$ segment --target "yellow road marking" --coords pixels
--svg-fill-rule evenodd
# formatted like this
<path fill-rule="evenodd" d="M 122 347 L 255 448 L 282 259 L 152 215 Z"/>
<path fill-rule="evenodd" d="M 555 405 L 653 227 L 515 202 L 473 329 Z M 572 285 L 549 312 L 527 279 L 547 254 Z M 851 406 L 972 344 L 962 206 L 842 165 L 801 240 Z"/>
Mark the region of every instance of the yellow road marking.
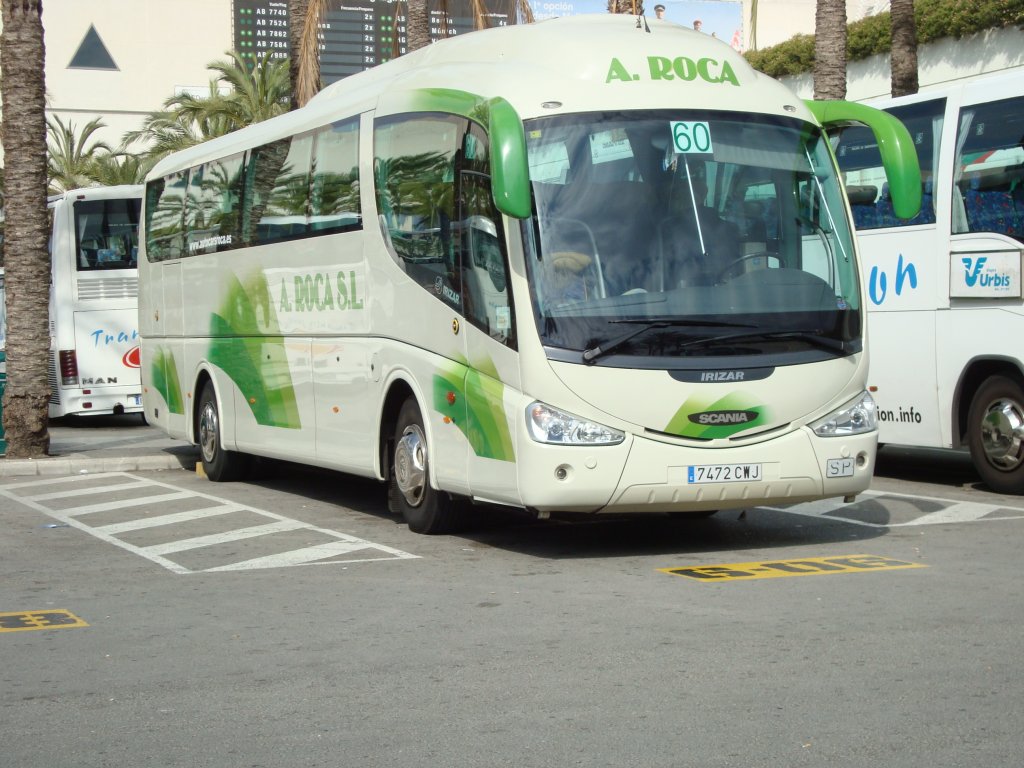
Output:
<path fill-rule="evenodd" d="M 0 612 L 0 633 L 35 630 L 83 627 L 89 626 L 85 621 L 65 609 L 49 609 L 51 610 L 34 611 Z"/>
<path fill-rule="evenodd" d="M 677 568 L 657 569 L 662 572 L 702 581 L 746 580 L 798 576 L 823 575 L 843 573 L 859 573 L 870 571 L 918 568 L 929 567 L 924 564 L 897 560 L 873 555 L 858 554 L 842 556 L 761 561 Z"/>

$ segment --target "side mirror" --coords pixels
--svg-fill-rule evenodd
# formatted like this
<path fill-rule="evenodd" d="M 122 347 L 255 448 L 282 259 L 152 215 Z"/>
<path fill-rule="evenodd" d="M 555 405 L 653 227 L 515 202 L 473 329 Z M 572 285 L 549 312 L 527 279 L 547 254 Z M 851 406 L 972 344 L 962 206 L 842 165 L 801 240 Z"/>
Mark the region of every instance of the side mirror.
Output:
<path fill-rule="evenodd" d="M 922 190 L 920 168 L 912 138 L 902 122 L 884 111 L 862 104 L 839 100 L 827 100 L 823 101 L 805 100 L 807 106 L 827 131 L 852 125 L 863 125 L 869 128 L 875 136 L 888 182 L 895 216 L 905 219 L 913 218 L 920 210 Z"/>

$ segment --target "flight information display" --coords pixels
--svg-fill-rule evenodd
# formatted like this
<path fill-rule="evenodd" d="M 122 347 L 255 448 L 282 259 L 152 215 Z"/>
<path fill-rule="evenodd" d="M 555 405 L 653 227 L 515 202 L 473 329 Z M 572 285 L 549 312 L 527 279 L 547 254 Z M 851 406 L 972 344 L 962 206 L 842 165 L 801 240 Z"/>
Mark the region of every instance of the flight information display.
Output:
<path fill-rule="evenodd" d="M 407 49 L 406 22 L 407 3 L 394 0 L 329 0 L 319 28 L 321 80 L 326 85 L 404 54 Z M 289 13 L 287 0 L 233 0 L 234 49 L 250 60 L 258 60 L 270 51 L 276 59 L 288 57 L 289 35 Z M 474 27 L 470 0 L 428 0 L 430 11 L 430 34 L 433 41 L 472 31 Z M 505 13 L 489 13 L 489 26 L 503 26 L 509 23 L 509 15 Z"/>

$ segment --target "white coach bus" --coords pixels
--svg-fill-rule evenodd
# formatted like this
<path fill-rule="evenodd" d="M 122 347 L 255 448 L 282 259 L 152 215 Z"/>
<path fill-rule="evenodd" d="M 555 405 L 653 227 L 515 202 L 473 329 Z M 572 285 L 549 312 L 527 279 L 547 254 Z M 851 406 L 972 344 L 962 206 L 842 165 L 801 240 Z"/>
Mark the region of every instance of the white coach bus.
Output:
<path fill-rule="evenodd" d="M 1021 279 L 1024 226 L 1024 69 L 965 80 L 876 104 L 902 120 L 913 137 L 922 171 L 923 192 L 921 213 L 907 221 L 894 216 L 875 142 L 867 131 L 847 128 L 836 149 L 844 173 L 863 254 L 871 341 L 870 383 L 879 405 L 880 440 L 885 443 L 947 448 L 968 445 L 974 464 L 985 483 L 996 492 L 1024 494 L 1024 304 Z"/>
<path fill-rule="evenodd" d="M 459 499 L 512 505 L 536 512 L 700 512 L 854 495 L 868 487 L 878 437 L 872 399 L 867 393 L 863 297 L 850 213 L 823 125 L 866 120 L 881 136 L 900 212 L 913 216 L 921 192 L 916 160 L 903 125 L 878 110 L 842 102 L 802 103 L 777 82 L 754 71 L 728 45 L 675 24 L 602 14 L 462 34 L 328 87 L 304 108 L 173 155 L 155 167 L 146 184 L 140 293 L 144 401 L 150 422 L 200 445 L 205 473 L 214 481 L 241 477 L 249 455 L 278 457 L 388 481 L 390 506 L 417 532 L 443 532 L 467 507 Z"/>
<path fill-rule="evenodd" d="M 51 257 L 50 325 L 51 337 L 49 376 L 51 391 L 49 414 L 52 418 L 70 415 L 142 413 L 139 334 L 137 325 L 138 291 L 138 237 L 143 189 L 142 185 L 76 189 L 50 198 L 48 204 L 51 221 L 50 253 Z"/>

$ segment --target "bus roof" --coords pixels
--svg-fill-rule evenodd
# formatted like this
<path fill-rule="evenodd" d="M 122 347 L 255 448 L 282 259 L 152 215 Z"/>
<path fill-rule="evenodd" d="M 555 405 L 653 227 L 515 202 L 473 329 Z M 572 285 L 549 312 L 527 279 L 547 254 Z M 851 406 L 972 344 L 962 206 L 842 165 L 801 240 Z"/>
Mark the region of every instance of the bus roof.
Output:
<path fill-rule="evenodd" d="M 701 109 L 795 115 L 814 123 L 813 116 L 790 90 L 771 78 L 754 70 L 739 53 L 718 39 L 671 22 L 616 14 L 597 14 L 544 20 L 538 23 L 506 26 L 457 35 L 334 83 L 318 94 L 302 109 L 248 127 L 165 158 L 150 173 L 155 178 L 376 108 L 381 115 L 415 110 L 429 112 L 429 92 L 460 91 L 486 99 L 500 96 L 509 102 L 523 119 L 569 113 L 696 106 Z M 406 97 L 417 93 L 415 103 Z"/>

